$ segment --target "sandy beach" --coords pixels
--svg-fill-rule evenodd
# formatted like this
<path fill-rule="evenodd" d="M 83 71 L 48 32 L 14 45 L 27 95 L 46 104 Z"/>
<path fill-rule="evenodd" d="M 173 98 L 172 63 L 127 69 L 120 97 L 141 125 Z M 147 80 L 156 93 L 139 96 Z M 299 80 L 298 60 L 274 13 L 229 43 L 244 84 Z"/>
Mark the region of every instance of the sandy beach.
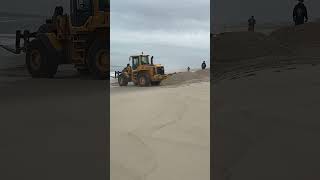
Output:
<path fill-rule="evenodd" d="M 202 73 L 181 73 L 159 87 L 153 87 L 143 88 L 131 86 L 125 87 L 117 87 L 111 88 L 111 180 L 160 180 L 165 179 L 170 180 L 183 179 L 187 180 L 202 179 L 210 179 L 210 95 L 209 70 Z M 186 78 L 180 85 L 174 82 L 182 77 Z M 206 76 L 201 76 L 198 74 L 206 74 Z"/>
<path fill-rule="evenodd" d="M 108 150 L 106 145 L 107 137 L 106 120 L 108 116 L 106 107 L 108 103 L 107 88 L 109 83 L 105 81 L 93 81 L 86 77 L 80 77 L 72 67 L 61 67 L 55 79 L 32 79 L 29 75 L 24 67 L 24 57 L 7 54 L 0 49 L 0 122 L 0 156 L 1 161 L 0 166 L 0 179 L 16 180 L 17 179 L 34 179 L 39 180 L 48 179 L 98 179 L 106 176 L 106 164 L 105 162 Z"/>
<path fill-rule="evenodd" d="M 262 179 L 260 180 L 269 179 L 318 179 L 320 176 L 317 164 L 320 158 L 319 154 L 320 146 L 315 142 L 319 137 L 318 107 L 320 102 L 318 94 L 320 82 L 318 78 L 320 74 L 320 66 L 315 66 L 309 65 L 292 65 L 285 68 L 272 68 L 265 70 L 258 71 L 253 75 L 231 80 L 226 80 L 214 86 L 213 103 L 215 126 L 213 129 L 215 150 L 216 154 L 214 163 L 216 168 L 214 174 L 221 179 L 245 179 L 249 180 Z"/>
<path fill-rule="evenodd" d="M 227 35 L 225 40 L 222 35 L 217 42 L 222 44 L 213 51 L 223 50 L 215 56 L 217 61 L 214 65 L 213 92 L 212 96 L 213 100 L 213 133 L 214 159 L 213 163 L 214 167 L 213 177 L 222 180 L 244 179 L 249 180 L 264 180 L 271 179 L 275 180 L 290 179 L 302 180 L 307 179 L 320 179 L 318 162 L 320 158 L 319 153 L 320 146 L 316 142 L 319 137 L 318 109 L 320 101 L 318 94 L 319 88 L 320 62 L 318 29 L 320 25 L 316 23 L 310 23 L 297 27 L 285 27 L 274 30 L 268 37 L 257 33 L 235 32 Z M 236 43 L 227 48 L 226 44 L 231 41 Z"/>

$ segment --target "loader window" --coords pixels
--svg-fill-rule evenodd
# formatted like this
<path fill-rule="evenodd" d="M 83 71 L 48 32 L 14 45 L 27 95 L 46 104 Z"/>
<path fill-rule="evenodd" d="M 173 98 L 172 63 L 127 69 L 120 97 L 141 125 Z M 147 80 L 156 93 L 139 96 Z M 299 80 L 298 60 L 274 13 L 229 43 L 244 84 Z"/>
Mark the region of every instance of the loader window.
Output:
<path fill-rule="evenodd" d="M 91 3 L 90 0 L 78 0 L 77 9 L 79 11 L 89 11 L 91 7 Z"/>
<path fill-rule="evenodd" d="M 80 26 L 84 24 L 93 13 L 92 6 L 92 0 L 71 0 L 71 11 L 72 25 L 76 26 Z"/>
<path fill-rule="evenodd" d="M 107 5 L 108 3 L 106 2 L 110 0 L 99 0 L 99 10 L 102 11 L 106 11 L 107 7 Z"/>
<path fill-rule="evenodd" d="M 149 64 L 149 57 L 147 56 L 142 56 L 141 59 L 141 63 L 142 65 L 147 64 Z"/>
<path fill-rule="evenodd" d="M 134 70 L 138 67 L 139 63 L 139 57 L 132 57 L 132 69 Z"/>

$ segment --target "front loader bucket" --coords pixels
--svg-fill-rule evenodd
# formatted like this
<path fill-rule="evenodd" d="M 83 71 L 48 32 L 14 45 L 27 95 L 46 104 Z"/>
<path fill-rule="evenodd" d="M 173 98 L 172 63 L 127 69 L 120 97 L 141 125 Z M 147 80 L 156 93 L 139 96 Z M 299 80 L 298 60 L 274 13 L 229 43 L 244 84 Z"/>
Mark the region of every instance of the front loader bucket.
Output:
<path fill-rule="evenodd" d="M 34 38 L 36 35 L 36 33 L 30 33 L 29 31 L 25 30 L 23 34 L 22 34 L 20 30 L 17 30 L 16 33 L 15 48 L 13 48 L 9 46 L 0 44 L 0 47 L 12 53 L 16 54 L 20 54 L 22 51 L 25 52 L 28 44 L 30 40 L 30 38 Z M 21 40 L 22 38 L 24 42 L 23 47 L 21 47 Z"/>
<path fill-rule="evenodd" d="M 5 45 L 1 45 L 0 43 L 0 47 L 12 53 L 16 54 L 20 54 L 19 50 L 18 52 L 17 50 Z"/>
<path fill-rule="evenodd" d="M 0 44 L 0 47 L 12 53 L 16 54 L 20 54 L 21 52 L 20 42 L 22 41 L 20 41 L 22 34 L 20 33 L 22 32 L 18 30 L 17 32 L 16 30 L 16 38 L 15 45 L 15 49 L 9 46 Z"/>

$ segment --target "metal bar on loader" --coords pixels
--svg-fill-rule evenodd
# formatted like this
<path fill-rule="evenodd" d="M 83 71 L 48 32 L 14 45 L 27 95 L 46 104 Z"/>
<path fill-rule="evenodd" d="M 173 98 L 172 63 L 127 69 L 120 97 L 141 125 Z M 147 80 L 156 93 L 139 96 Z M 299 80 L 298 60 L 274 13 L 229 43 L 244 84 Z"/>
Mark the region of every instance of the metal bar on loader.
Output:
<path fill-rule="evenodd" d="M 19 31 L 16 31 L 16 36 L 15 49 L 12 48 L 6 45 L 4 45 L 0 44 L 0 47 L 12 53 L 16 54 L 20 54 L 21 52 L 20 42 L 21 36 L 21 31 L 17 30 Z"/>
<path fill-rule="evenodd" d="M 30 38 L 32 38 L 36 37 L 36 32 L 32 33 L 28 32 L 30 31 L 25 30 L 23 34 L 22 34 L 20 30 L 18 30 L 17 29 L 16 34 L 15 49 L 9 46 L 0 44 L 0 47 L 12 53 L 17 54 L 21 54 L 22 51 L 25 52 L 27 46 L 30 40 Z M 22 38 L 24 42 L 23 47 L 21 47 L 21 40 Z"/>

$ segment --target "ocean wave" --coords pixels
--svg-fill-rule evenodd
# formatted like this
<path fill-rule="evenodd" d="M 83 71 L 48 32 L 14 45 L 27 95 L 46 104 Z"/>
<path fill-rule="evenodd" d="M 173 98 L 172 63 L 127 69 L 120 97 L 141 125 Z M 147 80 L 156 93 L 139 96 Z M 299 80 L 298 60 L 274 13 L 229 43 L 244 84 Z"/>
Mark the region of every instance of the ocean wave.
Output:
<path fill-rule="evenodd" d="M 18 20 L 0 20 L 0 23 L 5 23 L 12 22 L 16 22 Z"/>
<path fill-rule="evenodd" d="M 8 17 L 0 17 L 0 23 L 14 22 L 17 21 L 16 19 Z"/>
<path fill-rule="evenodd" d="M 0 37 L 11 38 L 15 38 L 16 35 L 14 34 L 6 34 L 2 33 L 1 32 Z"/>
<path fill-rule="evenodd" d="M 8 45 L 10 46 L 15 45 L 15 35 L 5 34 L 0 34 L 0 45 Z"/>

